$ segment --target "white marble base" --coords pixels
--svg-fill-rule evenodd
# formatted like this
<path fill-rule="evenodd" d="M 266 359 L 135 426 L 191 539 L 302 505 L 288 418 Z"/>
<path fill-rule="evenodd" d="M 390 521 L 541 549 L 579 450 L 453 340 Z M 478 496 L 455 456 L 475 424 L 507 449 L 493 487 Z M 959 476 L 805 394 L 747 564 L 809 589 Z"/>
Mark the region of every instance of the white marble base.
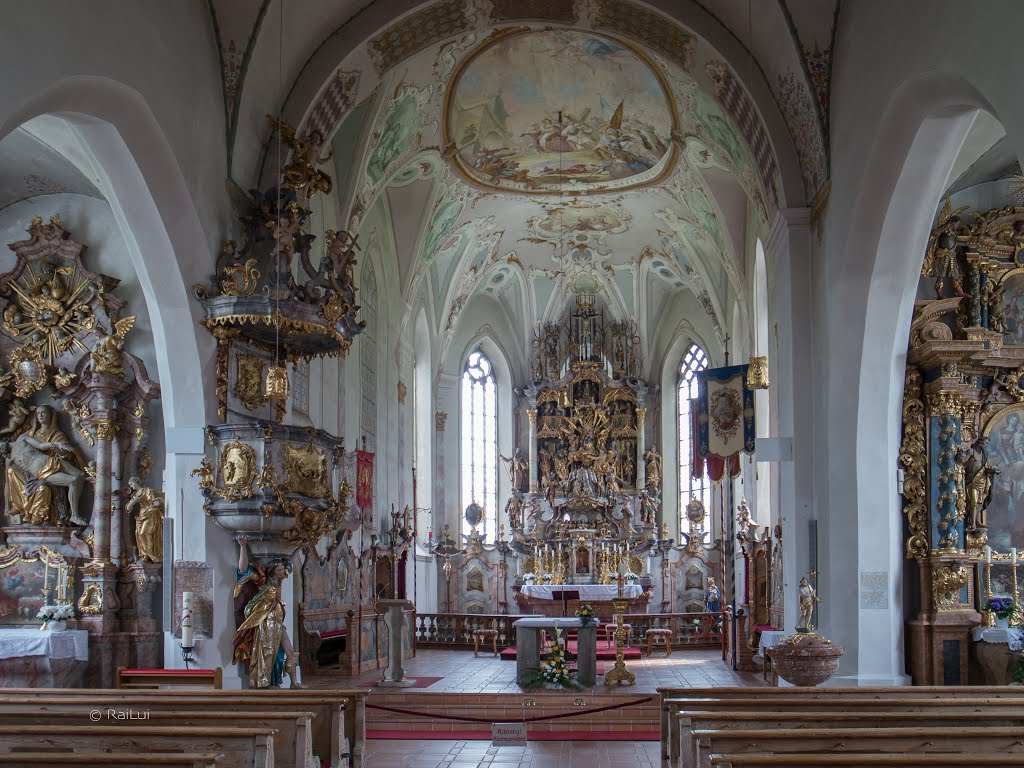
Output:
<path fill-rule="evenodd" d="M 406 678 L 401 680 L 384 680 L 377 683 L 377 687 L 392 688 L 405 688 L 414 686 L 417 680 Z"/>

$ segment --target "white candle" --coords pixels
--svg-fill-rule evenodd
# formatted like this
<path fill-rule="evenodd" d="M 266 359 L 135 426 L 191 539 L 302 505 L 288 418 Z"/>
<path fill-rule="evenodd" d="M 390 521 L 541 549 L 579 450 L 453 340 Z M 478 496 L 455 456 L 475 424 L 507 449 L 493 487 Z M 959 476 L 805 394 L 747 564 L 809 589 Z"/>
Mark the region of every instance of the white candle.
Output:
<path fill-rule="evenodd" d="M 192 610 L 191 606 L 192 592 L 183 592 L 182 597 L 181 643 L 182 647 L 189 648 L 194 646 L 193 636 L 192 615 Z"/>
<path fill-rule="evenodd" d="M 992 560 L 991 557 L 992 554 L 991 547 L 987 545 L 986 548 L 986 564 L 991 565 Z"/>
<path fill-rule="evenodd" d="M 1017 565 L 1017 548 L 1013 547 L 1011 551 L 1012 555 L 1012 563 L 1013 565 Z"/>
<path fill-rule="evenodd" d="M 43 587 L 44 591 L 48 589 L 49 568 L 49 564 L 48 559 L 45 555 L 43 555 L 45 567 L 44 574 L 44 583 Z"/>

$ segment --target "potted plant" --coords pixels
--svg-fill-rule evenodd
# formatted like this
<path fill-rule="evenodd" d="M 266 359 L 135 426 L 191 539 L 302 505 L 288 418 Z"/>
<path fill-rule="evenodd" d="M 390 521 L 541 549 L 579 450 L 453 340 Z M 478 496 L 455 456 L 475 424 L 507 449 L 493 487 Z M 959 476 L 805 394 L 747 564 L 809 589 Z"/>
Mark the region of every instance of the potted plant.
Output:
<path fill-rule="evenodd" d="M 524 585 L 533 585 L 537 576 L 532 572 L 527 572 L 522 574 L 522 578 Z"/>
<path fill-rule="evenodd" d="M 72 605 L 64 603 L 65 604 L 45 605 L 40 608 L 36 618 L 44 622 L 40 629 L 56 632 L 65 631 L 67 620 L 74 618 L 74 609 Z"/>
<path fill-rule="evenodd" d="M 996 617 L 996 626 L 1004 628 L 1008 627 L 1009 622 L 1013 615 L 1015 607 L 1012 597 L 993 597 L 988 600 L 984 610 L 991 612 Z"/>
<path fill-rule="evenodd" d="M 590 604 L 582 604 L 576 612 L 576 617 L 580 619 L 582 626 L 590 626 L 597 623 L 596 612 Z"/>

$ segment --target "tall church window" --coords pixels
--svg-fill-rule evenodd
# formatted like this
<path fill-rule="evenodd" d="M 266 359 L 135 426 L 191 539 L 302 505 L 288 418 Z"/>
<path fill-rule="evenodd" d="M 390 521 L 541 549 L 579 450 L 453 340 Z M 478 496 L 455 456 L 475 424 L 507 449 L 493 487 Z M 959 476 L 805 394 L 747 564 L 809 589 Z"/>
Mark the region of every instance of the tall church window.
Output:
<path fill-rule="evenodd" d="M 692 456 L 693 446 L 692 441 L 695 437 L 692 433 L 692 402 L 698 395 L 698 380 L 696 374 L 708 367 L 708 359 L 706 353 L 698 344 L 692 343 L 685 354 L 680 367 L 677 392 L 678 396 L 679 479 L 680 496 L 679 505 L 683 531 L 689 530 L 686 515 L 686 505 L 694 498 L 699 499 L 704 505 L 705 512 L 704 531 L 710 531 L 711 497 L 711 485 L 704 473 L 700 479 L 693 478 Z"/>
<path fill-rule="evenodd" d="M 363 271 L 360 289 L 361 316 L 366 322 L 366 328 L 360 337 L 360 391 L 361 395 L 360 412 L 360 432 L 365 437 L 367 450 L 376 451 L 376 445 L 378 372 L 376 339 L 377 323 L 377 284 L 372 264 L 368 261 Z"/>
<path fill-rule="evenodd" d="M 481 535 L 486 539 L 496 520 L 497 452 L 497 429 L 496 382 L 491 363 L 480 349 L 476 349 L 468 356 L 462 379 L 461 404 L 461 510 L 473 502 L 483 507 L 484 519 L 479 528 Z M 462 518 L 462 531 L 466 536 L 471 532 L 471 526 Z"/>

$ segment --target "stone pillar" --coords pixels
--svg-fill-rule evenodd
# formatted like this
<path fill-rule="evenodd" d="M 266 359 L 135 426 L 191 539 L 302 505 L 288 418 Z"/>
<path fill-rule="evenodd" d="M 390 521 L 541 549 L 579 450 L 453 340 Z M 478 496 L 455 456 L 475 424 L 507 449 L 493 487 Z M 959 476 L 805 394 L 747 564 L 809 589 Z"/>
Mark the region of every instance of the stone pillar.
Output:
<path fill-rule="evenodd" d="M 539 492 L 539 464 L 537 434 L 537 409 L 533 407 L 526 410 L 529 424 L 529 492 L 534 493 Z"/>
<path fill-rule="evenodd" d="M 814 326 L 811 283 L 812 273 L 810 211 L 807 207 L 779 210 L 765 246 L 774 279 L 774 292 L 769 298 L 769 308 L 777 329 L 777 351 L 768 357 L 773 367 L 770 377 L 778 393 L 777 428 L 780 442 L 792 447 L 792 460 L 780 462 L 778 472 L 778 495 L 780 520 L 785 534 L 783 538 L 783 591 L 785 595 L 785 630 L 794 631 L 799 619 L 798 601 L 794 598 L 799 578 L 810 571 L 810 522 L 814 517 L 813 455 L 815 443 L 812 404 L 816 398 L 813 382 L 812 330 Z M 837 619 L 856 622 L 857 596 L 847 583 L 837 585 L 833 595 L 825 569 L 821 569 L 819 589 L 825 598 L 819 618 L 821 625 L 828 625 L 834 605 Z M 827 535 L 843 538 L 838 530 L 818 533 L 822 559 L 827 558 Z M 856 567 L 857 552 L 846 551 L 844 568 Z M 856 629 L 852 626 L 839 633 L 844 641 Z M 856 530 L 856 520 L 844 521 Z M 848 547 L 848 536 L 842 546 Z M 840 592 L 845 594 L 840 603 Z"/>
<path fill-rule="evenodd" d="M 646 442 L 645 429 L 646 411 L 646 407 L 636 407 L 637 429 L 636 464 L 636 487 L 638 490 L 646 487 L 646 466 L 643 458 Z"/>
<path fill-rule="evenodd" d="M 964 523 L 961 511 L 955 456 L 960 443 L 960 397 L 956 392 L 941 391 L 928 395 L 930 416 L 928 426 L 929 454 L 932 458 L 931 472 L 936 481 L 937 496 L 931 505 L 931 546 L 933 554 L 965 549 Z"/>
<path fill-rule="evenodd" d="M 394 600 L 377 600 L 378 609 L 386 611 L 390 628 L 389 657 L 388 671 L 385 679 L 378 682 L 378 687 L 393 687 L 402 688 L 409 687 L 415 684 L 415 680 L 406 678 L 403 665 L 404 617 L 404 611 L 414 609 L 414 605 L 411 601 L 402 599 Z"/>
<path fill-rule="evenodd" d="M 131 440 L 120 435 L 116 427 L 112 438 L 111 459 L 110 488 L 111 502 L 110 525 L 110 558 L 116 564 L 121 565 L 124 554 L 123 511 L 124 500 L 122 496 L 122 486 L 127 484 L 124 474 L 122 443 Z"/>
<path fill-rule="evenodd" d="M 96 435 L 95 467 L 96 473 L 93 511 L 91 520 L 94 533 L 94 543 L 93 550 L 94 560 L 100 562 L 110 562 L 111 550 L 111 484 L 112 462 L 112 443 L 117 424 L 108 417 L 95 423 Z"/>

